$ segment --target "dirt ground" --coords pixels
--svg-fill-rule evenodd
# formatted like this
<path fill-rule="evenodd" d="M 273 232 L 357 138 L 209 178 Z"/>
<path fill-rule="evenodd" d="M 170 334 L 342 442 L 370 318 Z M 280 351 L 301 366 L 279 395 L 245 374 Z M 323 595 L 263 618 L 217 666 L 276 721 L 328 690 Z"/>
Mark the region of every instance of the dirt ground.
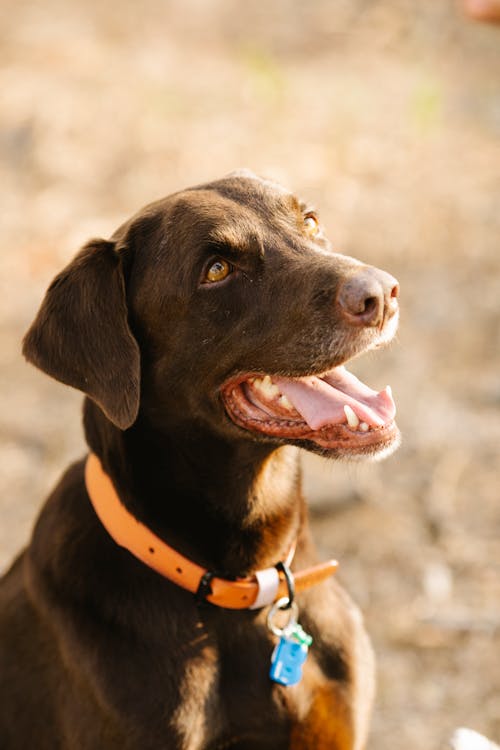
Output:
<path fill-rule="evenodd" d="M 500 740 L 500 157 L 500 29 L 466 21 L 452 0 L 310 0 L 238 1 L 224 0 L 113 0 L 106 3 L 93 0 L 8 0 L 0 5 L 0 180 L 2 188 L 0 279 L 0 564 L 4 565 L 25 542 L 43 497 L 68 461 L 84 451 L 79 422 L 81 397 L 25 365 L 20 355 L 20 340 L 51 277 L 89 236 L 106 236 L 142 204 L 171 191 L 244 166 L 282 181 L 315 203 L 337 248 L 393 272 L 402 284 L 402 322 L 398 340 L 389 350 L 362 358 L 352 368 L 373 386 L 393 385 L 404 442 L 397 454 L 383 463 L 339 465 L 303 456 L 316 536 L 323 554 L 341 560 L 341 578 L 363 609 L 378 657 L 378 690 L 371 749 L 439 750 L 455 726 L 466 725 Z"/>

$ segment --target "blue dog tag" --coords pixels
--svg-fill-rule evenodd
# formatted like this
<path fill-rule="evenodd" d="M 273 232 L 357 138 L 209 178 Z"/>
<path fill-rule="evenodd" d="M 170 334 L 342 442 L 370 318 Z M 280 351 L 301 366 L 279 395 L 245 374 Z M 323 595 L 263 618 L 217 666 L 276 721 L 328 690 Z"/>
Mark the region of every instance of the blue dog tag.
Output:
<path fill-rule="evenodd" d="M 307 634 L 298 623 L 294 623 L 289 627 L 284 630 L 277 645 L 274 650 L 271 659 L 270 677 L 273 681 L 285 686 L 289 686 L 297 684 L 302 679 L 302 667 L 307 657 L 309 647 L 312 642 L 312 637 Z"/>

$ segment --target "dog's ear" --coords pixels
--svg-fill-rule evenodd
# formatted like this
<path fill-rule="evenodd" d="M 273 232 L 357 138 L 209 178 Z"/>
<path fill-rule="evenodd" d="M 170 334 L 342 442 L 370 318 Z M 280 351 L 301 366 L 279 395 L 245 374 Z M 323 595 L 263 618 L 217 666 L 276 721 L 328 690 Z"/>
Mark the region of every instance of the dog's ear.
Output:
<path fill-rule="evenodd" d="M 113 241 L 93 240 L 85 245 L 75 258 L 51 283 L 36 318 L 24 338 L 23 353 L 27 360 L 58 380 L 81 390 L 98 404 L 109 419 L 122 430 L 130 427 L 137 417 L 140 394 L 140 354 L 138 345 L 129 327 L 122 259 Z"/>

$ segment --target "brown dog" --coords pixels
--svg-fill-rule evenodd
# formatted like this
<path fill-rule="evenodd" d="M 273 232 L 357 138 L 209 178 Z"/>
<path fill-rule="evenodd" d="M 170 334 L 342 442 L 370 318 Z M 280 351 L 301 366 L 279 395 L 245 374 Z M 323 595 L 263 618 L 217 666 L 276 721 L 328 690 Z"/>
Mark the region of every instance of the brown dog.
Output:
<path fill-rule="evenodd" d="M 24 355 L 46 373 L 85 392 L 84 431 L 93 456 L 84 478 L 85 460 L 69 468 L 43 508 L 29 546 L 2 581 L 0 592 L 0 747 L 4 750 L 223 750 L 359 750 L 365 743 L 373 689 L 372 653 L 357 609 L 336 582 L 307 569 L 317 563 L 300 488 L 297 446 L 332 457 L 386 454 L 399 442 L 390 390 L 375 393 L 342 367 L 352 356 L 390 341 L 397 327 L 397 283 L 391 276 L 331 250 L 314 213 L 283 188 L 241 171 L 218 181 L 184 191 L 145 207 L 108 240 L 92 240 L 54 280 L 24 343 Z M 293 594 L 293 580 L 282 561 L 294 553 L 299 623 L 314 639 L 299 683 L 289 687 L 269 678 L 271 656 L 278 639 L 266 625 L 270 603 L 285 591 L 284 608 Z M 153 569 L 164 553 L 167 567 L 161 576 Z M 294 655 L 307 649 L 293 640 Z"/>

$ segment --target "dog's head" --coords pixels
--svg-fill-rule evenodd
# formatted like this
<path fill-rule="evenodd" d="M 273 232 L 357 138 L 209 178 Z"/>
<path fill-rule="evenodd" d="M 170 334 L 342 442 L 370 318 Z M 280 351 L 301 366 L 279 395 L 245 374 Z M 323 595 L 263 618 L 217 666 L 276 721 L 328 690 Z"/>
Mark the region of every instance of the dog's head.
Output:
<path fill-rule="evenodd" d="M 398 284 L 390 275 L 331 250 L 315 211 L 282 187 L 244 171 L 211 183 L 189 189 L 147 206 L 116 232 L 111 239 L 90 241 L 52 283 L 35 320 L 24 340 L 26 358 L 57 379 L 81 390 L 98 404 L 109 420 L 125 431 L 140 417 L 159 430 L 180 430 L 193 423 L 233 439 L 295 444 L 325 453 L 347 455 L 386 453 L 398 443 L 394 405 L 389 388 L 377 393 L 352 376 L 343 366 L 350 358 L 391 341 L 398 324 Z"/>

